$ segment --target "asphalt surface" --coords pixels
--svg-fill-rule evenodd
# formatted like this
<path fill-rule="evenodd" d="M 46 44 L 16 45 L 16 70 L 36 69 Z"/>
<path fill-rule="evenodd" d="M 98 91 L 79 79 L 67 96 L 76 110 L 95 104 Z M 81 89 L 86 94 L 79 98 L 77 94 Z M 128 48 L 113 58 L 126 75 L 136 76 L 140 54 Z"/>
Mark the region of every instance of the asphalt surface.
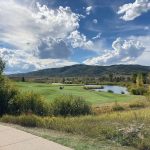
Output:
<path fill-rule="evenodd" d="M 24 132 L 14 128 L 2 125 L 0 125 L 0 150 L 73 150 L 71 149 L 66 147 L 51 141 L 49 141 L 40 137 L 33 135 L 29 133 Z"/>

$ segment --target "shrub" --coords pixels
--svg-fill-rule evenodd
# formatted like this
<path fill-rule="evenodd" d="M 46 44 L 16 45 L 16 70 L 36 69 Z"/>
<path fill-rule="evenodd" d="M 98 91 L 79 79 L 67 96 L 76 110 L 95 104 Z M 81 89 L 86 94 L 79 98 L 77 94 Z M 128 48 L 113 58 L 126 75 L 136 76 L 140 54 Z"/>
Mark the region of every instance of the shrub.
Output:
<path fill-rule="evenodd" d="M 134 95 L 144 95 L 146 93 L 146 89 L 141 87 L 142 88 L 133 88 L 131 89 L 131 93 Z"/>
<path fill-rule="evenodd" d="M 5 115 L 3 115 L 0 119 L 1 122 L 14 124 L 18 124 L 20 123 L 16 120 L 18 120 L 17 116 Z"/>
<path fill-rule="evenodd" d="M 148 91 L 145 95 L 147 101 L 150 102 L 150 92 Z"/>
<path fill-rule="evenodd" d="M 5 115 L 1 118 L 0 117 L 0 121 L 8 123 L 14 123 L 29 127 L 37 127 L 49 129 L 66 132 L 68 133 L 72 133 L 76 135 L 78 134 L 84 136 L 100 140 L 103 140 L 108 139 L 114 142 L 114 141 L 121 144 L 122 145 L 126 145 L 134 147 L 139 150 L 150 150 L 150 132 L 149 128 L 150 118 L 150 109 L 143 109 L 141 110 L 136 110 L 120 112 L 113 112 L 109 114 L 103 114 L 95 116 L 91 115 L 87 116 L 70 117 L 43 117 L 32 115 L 11 116 Z"/>
<path fill-rule="evenodd" d="M 8 112 L 8 105 L 9 101 L 10 101 L 14 98 L 18 91 L 17 90 L 8 79 L 2 76 L 0 76 L 0 115 L 2 115 Z"/>
<path fill-rule="evenodd" d="M 38 94 L 30 93 L 22 93 L 17 90 L 12 83 L 6 77 L 2 76 L 0 76 L 0 115 L 2 115 L 7 113 L 17 115 L 24 113 L 33 113 L 37 115 L 48 115 L 50 112 L 50 104 L 41 98 Z"/>
<path fill-rule="evenodd" d="M 117 103 L 116 101 L 115 103 L 112 107 L 112 110 L 115 111 L 121 111 L 125 110 L 125 108 Z"/>
<path fill-rule="evenodd" d="M 83 88 L 86 90 L 99 89 L 104 89 L 104 86 L 94 86 L 96 85 L 90 86 L 86 86 L 86 84 Z"/>
<path fill-rule="evenodd" d="M 136 125 L 130 125 L 130 126 L 125 128 L 119 129 L 118 136 L 118 141 L 121 145 L 128 146 L 137 146 L 137 144 L 141 142 L 144 137 L 144 135 L 142 131 L 144 127 L 144 125 L 142 124 L 138 126 Z"/>
<path fill-rule="evenodd" d="M 23 115 L 16 117 L 17 116 L 4 115 L 1 119 L 2 122 L 9 123 L 18 124 L 22 126 L 31 127 L 37 127 L 41 125 L 42 123 L 42 119 L 40 117 L 33 115 Z"/>
<path fill-rule="evenodd" d="M 72 116 L 83 115 L 90 114 L 91 110 L 91 108 L 89 104 L 81 97 L 78 97 L 70 95 L 65 95 L 67 96 L 63 96 L 56 98 L 52 104 L 53 114 L 57 116 L 59 115 L 63 116 L 72 115 Z"/>
<path fill-rule="evenodd" d="M 0 56 L 0 76 L 2 74 L 4 69 L 5 69 L 5 63 Z"/>
<path fill-rule="evenodd" d="M 133 102 L 130 104 L 129 105 L 130 108 L 144 108 L 145 107 L 145 103 L 140 101 L 135 101 L 137 102 Z"/>
<path fill-rule="evenodd" d="M 42 122 L 41 118 L 37 117 L 39 116 L 31 115 L 23 115 L 19 117 L 19 124 L 23 126 L 30 127 L 38 127 L 39 125 L 40 123 L 41 125 L 41 120 Z"/>
<path fill-rule="evenodd" d="M 106 91 L 108 92 L 111 93 L 115 93 L 111 90 Z"/>
<path fill-rule="evenodd" d="M 104 106 L 100 106 L 92 107 L 92 110 L 93 114 L 99 115 L 100 114 L 107 113 L 111 113 L 112 111 L 112 106 L 106 106 L 108 105 Z"/>
<path fill-rule="evenodd" d="M 142 140 L 142 142 L 139 142 L 137 145 L 138 149 L 141 150 L 150 150 L 150 144 L 149 139 L 144 138 L 146 139 Z"/>
<path fill-rule="evenodd" d="M 32 93 L 20 93 L 15 96 L 13 100 L 9 101 L 8 109 L 9 107 L 9 113 L 12 114 L 18 115 L 24 113 L 29 114 L 29 113 L 33 114 L 31 113 L 38 115 L 49 115 L 50 109 L 50 104 L 47 102 L 39 95 L 31 92 Z"/>
<path fill-rule="evenodd" d="M 123 92 L 122 90 L 121 94 L 125 94 L 124 90 Z"/>

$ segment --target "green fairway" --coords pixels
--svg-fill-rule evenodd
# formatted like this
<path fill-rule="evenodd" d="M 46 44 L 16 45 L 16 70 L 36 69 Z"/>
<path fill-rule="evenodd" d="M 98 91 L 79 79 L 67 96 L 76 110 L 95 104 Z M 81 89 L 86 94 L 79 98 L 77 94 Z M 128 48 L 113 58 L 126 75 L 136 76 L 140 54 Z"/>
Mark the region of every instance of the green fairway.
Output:
<path fill-rule="evenodd" d="M 72 94 L 70 95 L 81 96 L 85 98 L 85 99 L 93 104 L 100 104 L 116 102 L 128 102 L 132 100 L 137 100 L 142 98 L 144 97 L 131 95 L 126 95 L 116 94 L 104 92 L 98 92 L 90 90 L 87 90 L 83 89 L 83 86 L 71 85 L 63 85 L 64 87 L 65 88 L 61 90 L 59 89 L 60 85 L 56 85 L 41 83 L 32 83 L 22 82 L 18 82 L 17 81 L 16 86 L 23 91 L 32 91 L 41 95 L 46 98 L 46 99 L 51 101 L 55 99 L 57 97 L 61 95 Z"/>

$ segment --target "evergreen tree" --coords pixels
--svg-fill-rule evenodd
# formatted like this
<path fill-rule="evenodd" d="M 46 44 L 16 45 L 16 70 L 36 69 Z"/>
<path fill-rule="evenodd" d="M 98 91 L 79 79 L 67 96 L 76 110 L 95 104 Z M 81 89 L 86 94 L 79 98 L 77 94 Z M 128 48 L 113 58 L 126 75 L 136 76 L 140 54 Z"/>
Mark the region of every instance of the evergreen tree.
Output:
<path fill-rule="evenodd" d="M 137 75 L 135 72 L 132 76 L 132 79 L 133 83 L 136 83 Z"/>
<path fill-rule="evenodd" d="M 143 83 L 146 84 L 147 83 L 147 79 L 148 75 L 147 73 L 142 73 L 143 77 Z"/>
<path fill-rule="evenodd" d="M 22 77 L 21 81 L 22 79 L 22 82 L 25 82 L 25 77 Z"/>
<path fill-rule="evenodd" d="M 112 82 L 113 82 L 113 74 L 111 72 L 109 75 L 109 81 Z"/>

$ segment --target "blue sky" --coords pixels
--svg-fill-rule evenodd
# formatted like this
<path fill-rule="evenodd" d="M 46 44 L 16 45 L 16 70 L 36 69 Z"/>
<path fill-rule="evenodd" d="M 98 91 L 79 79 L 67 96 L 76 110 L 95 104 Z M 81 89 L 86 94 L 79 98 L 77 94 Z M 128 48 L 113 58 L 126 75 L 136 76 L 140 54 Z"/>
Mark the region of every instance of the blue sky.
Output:
<path fill-rule="evenodd" d="M 15 0 L 1 0 L 0 3 L 0 55 L 6 62 L 6 73 L 28 72 L 30 71 L 47 68 L 59 67 L 81 63 L 89 65 L 102 65 L 125 64 L 133 64 L 150 65 L 150 59 L 149 61 L 150 51 L 150 0 L 81 0 L 77 1 L 71 0 Z"/>

